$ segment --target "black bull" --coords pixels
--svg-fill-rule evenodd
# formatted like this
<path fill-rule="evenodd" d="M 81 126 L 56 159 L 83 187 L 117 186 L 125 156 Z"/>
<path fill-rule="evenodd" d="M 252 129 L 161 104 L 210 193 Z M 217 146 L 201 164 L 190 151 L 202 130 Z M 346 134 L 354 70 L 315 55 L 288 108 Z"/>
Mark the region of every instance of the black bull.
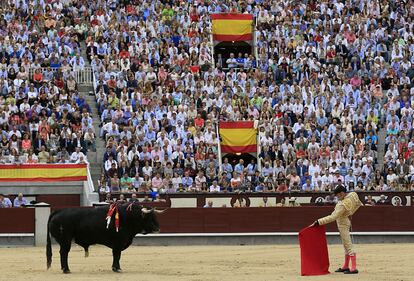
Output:
<path fill-rule="evenodd" d="M 148 210 L 136 204 L 131 203 L 129 204 L 118 205 L 119 217 L 119 228 L 117 232 L 115 225 L 115 212 L 112 216 L 111 222 L 108 227 L 106 218 L 110 206 L 91 208 L 74 208 L 58 210 L 52 213 L 49 218 L 48 222 L 47 245 L 46 249 L 47 263 L 47 268 L 50 268 L 52 260 L 51 234 L 60 245 L 60 254 L 61 268 L 64 273 L 69 273 L 68 258 L 68 254 L 71 248 L 71 242 L 73 241 L 85 249 L 85 256 L 88 256 L 88 249 L 90 245 L 97 244 L 102 244 L 112 249 L 113 259 L 112 270 L 118 272 L 121 270 L 119 262 L 121 256 L 121 252 L 130 246 L 137 233 L 153 233 L 159 231 L 159 225 L 156 216 L 156 210 Z"/>

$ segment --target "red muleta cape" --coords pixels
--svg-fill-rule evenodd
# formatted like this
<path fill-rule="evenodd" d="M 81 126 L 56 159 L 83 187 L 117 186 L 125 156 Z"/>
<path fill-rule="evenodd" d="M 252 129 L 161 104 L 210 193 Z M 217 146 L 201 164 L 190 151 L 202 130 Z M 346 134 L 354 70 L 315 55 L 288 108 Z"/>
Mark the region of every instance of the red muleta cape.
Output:
<path fill-rule="evenodd" d="M 313 227 L 309 227 L 302 229 L 299 233 L 299 238 L 301 258 L 301 276 L 324 275 L 329 274 L 329 259 L 325 227 L 323 226 L 315 226 Z"/>

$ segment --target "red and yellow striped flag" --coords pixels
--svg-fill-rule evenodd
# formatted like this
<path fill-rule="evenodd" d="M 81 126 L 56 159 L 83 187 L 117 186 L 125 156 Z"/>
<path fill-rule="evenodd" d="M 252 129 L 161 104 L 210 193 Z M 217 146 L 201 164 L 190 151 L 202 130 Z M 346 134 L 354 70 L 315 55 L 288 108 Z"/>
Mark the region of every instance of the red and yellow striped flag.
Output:
<path fill-rule="evenodd" d="M 257 152 L 257 148 L 256 135 L 257 131 L 254 127 L 254 121 L 236 121 L 234 122 L 220 122 L 219 129 L 221 140 L 221 151 L 225 153 L 253 153 Z"/>
<path fill-rule="evenodd" d="M 83 181 L 87 180 L 87 164 L 23 164 L 21 165 L 0 165 L 0 182 L 15 182 L 19 181 L 24 182 L 29 182 L 33 181 L 40 182 L 69 181 Z"/>
<path fill-rule="evenodd" d="M 231 14 L 224 13 L 220 14 L 211 14 L 212 21 L 212 25 L 213 41 L 251 41 L 253 37 L 252 32 L 253 19 L 253 15 L 249 14 Z"/>

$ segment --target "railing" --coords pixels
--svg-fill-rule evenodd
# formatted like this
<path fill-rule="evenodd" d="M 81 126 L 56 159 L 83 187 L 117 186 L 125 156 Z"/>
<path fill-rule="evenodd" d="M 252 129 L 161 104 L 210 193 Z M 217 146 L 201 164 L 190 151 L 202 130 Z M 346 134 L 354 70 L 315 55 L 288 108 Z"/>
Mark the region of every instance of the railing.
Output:
<path fill-rule="evenodd" d="M 219 173 L 221 174 L 223 172 L 222 169 L 222 156 L 221 147 L 220 138 L 219 127 L 219 123 L 218 121 L 215 125 L 216 129 L 217 141 L 218 150 L 217 148 L 218 155 L 219 167 Z"/>
<path fill-rule="evenodd" d="M 29 78 L 32 79 L 34 74 L 36 70 L 40 69 L 45 81 L 47 81 L 51 78 L 56 77 L 56 75 L 61 74 L 65 80 L 71 76 L 73 76 L 75 80 L 78 84 L 88 85 L 92 85 L 93 81 L 93 73 L 92 68 L 88 67 L 85 67 L 81 70 L 73 70 L 72 68 L 66 69 L 60 67 L 56 68 L 50 67 L 44 68 L 46 67 L 40 67 L 36 68 L 30 68 L 29 71 Z"/>
<path fill-rule="evenodd" d="M 211 50 L 211 63 L 213 68 L 215 68 L 215 61 L 214 54 L 215 56 L 214 45 L 213 34 L 211 33 L 210 32 L 210 36 Z"/>
<path fill-rule="evenodd" d="M 81 205 L 84 206 L 92 206 L 93 203 L 99 201 L 99 197 L 97 192 L 95 192 L 95 188 L 93 182 L 89 167 L 87 167 L 87 179 L 88 180 L 84 181 L 83 190 L 83 197 L 81 201 Z"/>
<path fill-rule="evenodd" d="M 92 71 L 92 78 L 93 92 L 96 98 L 97 79 L 95 71 Z"/>
<path fill-rule="evenodd" d="M 257 26 L 257 17 L 254 17 L 254 23 L 253 27 L 254 25 L 253 32 L 253 52 L 257 63 L 258 59 L 259 60 L 257 44 L 257 32 L 256 34 Z"/>
<path fill-rule="evenodd" d="M 222 68 L 223 72 L 227 72 L 226 73 L 230 71 L 232 69 L 235 73 L 236 75 L 243 69 L 239 67 L 232 68 L 226 67 L 227 68 Z M 257 69 L 253 67 L 252 67 L 248 69 L 246 68 L 244 68 L 243 71 L 249 70 L 252 69 Z"/>

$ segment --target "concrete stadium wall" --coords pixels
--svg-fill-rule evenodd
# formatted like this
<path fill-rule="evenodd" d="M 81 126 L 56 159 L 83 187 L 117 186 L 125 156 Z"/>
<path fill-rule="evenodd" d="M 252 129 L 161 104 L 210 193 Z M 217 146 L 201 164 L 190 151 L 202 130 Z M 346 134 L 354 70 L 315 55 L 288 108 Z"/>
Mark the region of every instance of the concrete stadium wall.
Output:
<path fill-rule="evenodd" d="M 9 233 L 7 234 L 0 234 L 0 247 L 9 247 L 14 246 L 12 247 L 19 246 L 34 246 L 35 244 L 35 237 L 34 233 L 30 233 L 26 234 L 22 233 L 17 234 Z"/>
<path fill-rule="evenodd" d="M 17 194 L 21 192 L 25 195 L 30 195 L 37 194 L 35 195 L 52 194 L 65 194 L 63 195 L 72 194 L 82 194 L 83 190 L 83 181 L 63 181 L 61 182 L 0 182 L 0 192 L 4 194 Z"/>

